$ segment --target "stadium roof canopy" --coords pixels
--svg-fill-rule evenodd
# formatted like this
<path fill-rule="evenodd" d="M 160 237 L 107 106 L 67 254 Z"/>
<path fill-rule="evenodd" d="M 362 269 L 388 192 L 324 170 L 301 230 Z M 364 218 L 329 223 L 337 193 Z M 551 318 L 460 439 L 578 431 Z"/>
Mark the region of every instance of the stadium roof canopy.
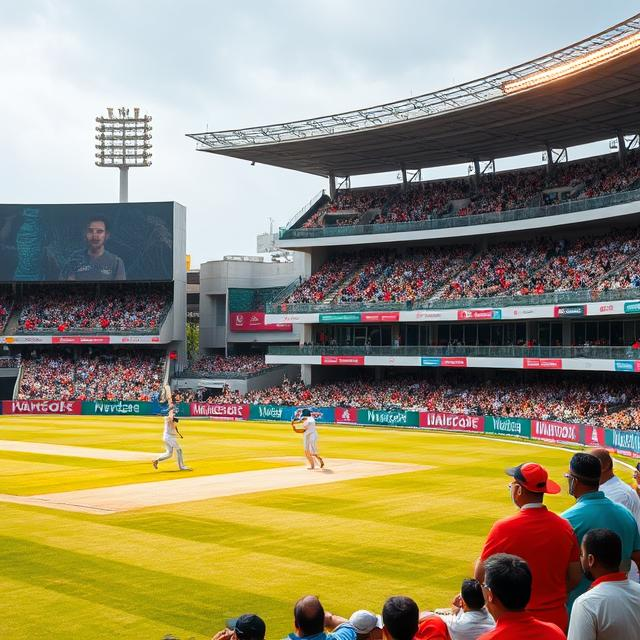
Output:
<path fill-rule="evenodd" d="M 404 100 L 349 112 L 287 123 L 234 130 L 187 134 L 198 142 L 199 150 L 319 175 L 349 176 L 388 171 L 409 170 L 511 156 L 553 148 L 562 148 L 640 132 L 640 18 L 640 14 L 587 39 L 529 62 L 474 81 Z"/>

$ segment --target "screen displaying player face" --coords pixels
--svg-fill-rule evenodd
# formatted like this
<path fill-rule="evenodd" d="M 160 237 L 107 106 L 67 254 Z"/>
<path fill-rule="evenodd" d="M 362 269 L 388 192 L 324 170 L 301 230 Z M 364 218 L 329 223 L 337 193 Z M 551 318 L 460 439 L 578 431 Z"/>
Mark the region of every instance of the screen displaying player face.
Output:
<path fill-rule="evenodd" d="M 127 203 L 104 205 L 0 205 L 0 282 L 31 281 L 35 282 L 58 281 L 170 281 L 173 277 L 173 203 Z"/>

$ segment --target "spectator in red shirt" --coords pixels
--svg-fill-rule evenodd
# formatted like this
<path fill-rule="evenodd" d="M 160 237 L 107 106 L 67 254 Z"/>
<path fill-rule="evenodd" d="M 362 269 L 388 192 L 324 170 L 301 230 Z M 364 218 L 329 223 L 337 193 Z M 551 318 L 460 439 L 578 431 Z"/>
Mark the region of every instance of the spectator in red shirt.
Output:
<path fill-rule="evenodd" d="M 548 478 L 547 470 L 535 463 L 526 463 L 507 470 L 507 474 L 513 477 L 510 487 L 511 498 L 520 511 L 516 514 L 496 522 L 491 529 L 476 567 L 475 578 L 482 583 L 485 579 L 485 560 L 498 553 L 515 555 L 525 560 L 533 576 L 533 588 L 526 610 L 540 620 L 551 622 L 566 631 L 568 624 L 568 616 L 566 606 L 568 592 L 578 584 L 582 575 L 579 559 L 579 546 L 575 533 L 566 520 L 548 510 L 543 504 L 544 493 L 556 494 L 560 492 L 560 486 Z"/>
<path fill-rule="evenodd" d="M 538 620 L 526 609 L 531 595 L 532 583 L 532 574 L 525 560 L 513 555 L 500 553 L 487 558 L 484 564 L 485 574 L 485 581 L 482 586 L 488 610 L 496 621 L 496 628 L 480 636 L 477 640 L 567 640 L 564 632 L 555 624 Z"/>

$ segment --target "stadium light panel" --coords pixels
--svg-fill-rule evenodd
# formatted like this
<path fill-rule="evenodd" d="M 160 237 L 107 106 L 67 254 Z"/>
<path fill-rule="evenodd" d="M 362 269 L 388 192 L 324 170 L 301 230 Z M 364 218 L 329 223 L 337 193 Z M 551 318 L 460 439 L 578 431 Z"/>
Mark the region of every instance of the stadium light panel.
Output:
<path fill-rule="evenodd" d="M 538 71 L 518 79 L 505 82 L 502 86 L 503 93 L 510 94 L 528 89 L 572 75 L 606 62 L 635 50 L 640 46 L 640 33 L 634 33 L 620 40 L 584 55 L 543 70 Z"/>

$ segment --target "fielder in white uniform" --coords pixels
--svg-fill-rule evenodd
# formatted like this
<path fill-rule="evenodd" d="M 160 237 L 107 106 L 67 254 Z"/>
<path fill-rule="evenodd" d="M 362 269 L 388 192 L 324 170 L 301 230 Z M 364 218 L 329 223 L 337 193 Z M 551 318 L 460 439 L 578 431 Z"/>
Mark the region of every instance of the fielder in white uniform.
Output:
<path fill-rule="evenodd" d="M 153 467 L 157 470 L 159 462 L 166 460 L 172 457 L 174 449 L 175 450 L 178 464 L 180 471 L 191 471 L 192 469 L 184 465 L 183 454 L 177 438 L 182 436 L 177 427 L 178 420 L 175 416 L 173 407 L 171 407 L 168 414 L 164 419 L 163 441 L 165 445 L 165 453 L 161 455 L 152 461 Z"/>
<path fill-rule="evenodd" d="M 303 409 L 301 413 L 301 419 L 294 418 L 291 423 L 293 430 L 297 433 L 303 433 L 304 453 L 309 463 L 309 471 L 315 468 L 315 458 L 319 462 L 320 468 L 324 468 L 324 460 L 318 455 L 317 438 L 317 433 L 316 422 L 309 409 Z"/>

